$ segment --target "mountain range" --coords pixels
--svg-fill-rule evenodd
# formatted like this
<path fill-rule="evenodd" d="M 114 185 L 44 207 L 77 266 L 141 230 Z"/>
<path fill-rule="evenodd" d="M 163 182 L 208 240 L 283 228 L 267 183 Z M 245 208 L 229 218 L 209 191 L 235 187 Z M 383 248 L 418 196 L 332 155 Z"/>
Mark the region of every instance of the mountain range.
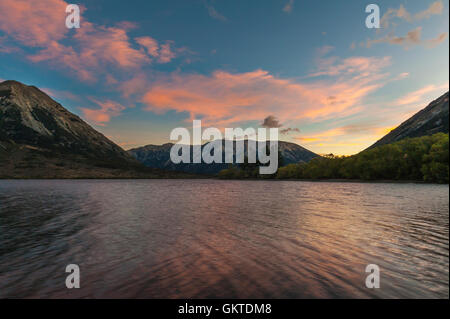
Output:
<path fill-rule="evenodd" d="M 29 86 L 13 80 L 0 82 L 0 178 L 159 178 L 195 177 L 191 174 L 215 174 L 229 165 L 227 164 L 175 164 L 170 161 L 170 150 L 173 144 L 149 145 L 126 151 L 93 128 L 76 115 L 70 112 L 43 92 L 34 86 Z M 449 93 L 447 92 L 370 147 L 391 143 L 409 137 L 416 137 L 441 132 L 448 133 Z M 279 149 L 283 164 L 306 162 L 319 156 L 297 144 L 279 141 Z M 248 141 L 244 141 L 246 150 Z"/>
<path fill-rule="evenodd" d="M 222 163 L 214 163 L 210 164 L 202 163 L 186 163 L 174 164 L 170 159 L 170 149 L 175 144 L 169 143 L 161 145 L 149 145 L 129 150 L 128 153 L 136 158 L 140 162 L 149 167 L 153 167 L 168 170 L 176 170 L 199 174 L 216 174 L 223 169 L 227 168 L 229 164 L 224 163 L 224 153 L 222 152 Z M 294 143 L 279 141 L 278 148 L 283 161 L 283 165 L 302 162 L 307 162 L 320 155 L 318 155 Z M 247 155 L 248 140 L 244 140 L 244 154 Z M 225 150 L 225 141 L 222 139 L 222 150 Z M 234 141 L 233 146 L 234 153 L 236 153 L 236 144 Z M 191 145 L 190 153 L 192 158 L 193 151 Z M 202 145 L 202 149 L 209 143 L 209 142 Z M 235 156 L 232 161 L 235 162 Z"/>
<path fill-rule="evenodd" d="M 28 86 L 16 81 L 8 81 L 0 82 L 0 178 L 78 178 L 149 177 L 162 176 L 167 177 L 165 172 L 147 168 L 140 163 L 117 145 L 52 99 L 45 93 L 33 86 Z"/>

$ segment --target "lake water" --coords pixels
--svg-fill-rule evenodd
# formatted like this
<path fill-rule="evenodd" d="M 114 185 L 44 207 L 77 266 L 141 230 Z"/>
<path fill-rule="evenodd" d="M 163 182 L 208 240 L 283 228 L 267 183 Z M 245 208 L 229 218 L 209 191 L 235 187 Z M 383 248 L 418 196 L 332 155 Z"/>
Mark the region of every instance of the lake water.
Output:
<path fill-rule="evenodd" d="M 55 180 L 6 181 L 0 182 L 0 297 L 63 298 L 93 297 L 160 298 L 373 298 L 449 298 L 449 185 L 277 181 L 165 180 Z M 65 284 L 67 264 L 78 264 L 81 272 L 81 289 L 67 289 Z M 377 264 L 380 269 L 380 289 L 370 289 L 365 286 L 367 264 Z"/>

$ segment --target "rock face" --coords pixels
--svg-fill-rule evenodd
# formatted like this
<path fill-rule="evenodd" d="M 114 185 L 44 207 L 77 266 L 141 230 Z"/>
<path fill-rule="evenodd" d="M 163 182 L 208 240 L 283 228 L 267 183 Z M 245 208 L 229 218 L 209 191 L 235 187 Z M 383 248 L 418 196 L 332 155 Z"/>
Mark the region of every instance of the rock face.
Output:
<path fill-rule="evenodd" d="M 181 171 L 198 174 L 215 174 L 222 170 L 227 168 L 229 164 L 225 163 L 214 163 L 210 164 L 202 163 L 186 163 L 174 164 L 170 159 L 170 153 L 171 147 L 175 144 L 169 143 L 161 145 L 149 145 L 129 150 L 128 153 L 135 157 L 140 162 L 149 167 L 159 168 L 167 170 Z M 318 155 L 296 144 L 287 142 L 279 141 L 279 150 L 282 156 L 284 165 L 292 163 L 307 162 L 318 156 Z M 247 150 L 248 141 L 245 141 L 244 146 L 245 150 Z M 222 148 L 224 151 L 224 141 L 222 141 Z M 192 146 L 190 152 L 192 160 Z M 203 147 L 209 143 L 202 145 Z M 225 159 L 223 155 L 221 159 Z"/>
<path fill-rule="evenodd" d="M 440 132 L 447 133 L 449 132 L 449 91 L 443 95 L 429 104 L 429 105 L 404 122 L 370 147 L 371 148 L 378 146 L 395 142 L 405 138 L 409 138 L 430 135 Z"/>
<path fill-rule="evenodd" d="M 46 94 L 34 86 L 28 86 L 16 81 L 5 81 L 0 84 L 0 178 L 54 178 L 111 177 L 136 176 L 140 174 L 138 171 L 146 168 L 118 146 L 90 126 L 77 116 L 71 113 L 58 103 L 53 100 Z"/>
<path fill-rule="evenodd" d="M 51 149 L 55 149 L 94 158 L 105 157 L 111 157 L 115 160 L 122 160 L 129 161 L 130 159 L 127 153 L 100 133 L 95 130 L 77 116 L 71 113 L 40 90 L 33 86 L 28 86 L 15 81 L 0 82 L 0 139 L 5 140 L 11 140 L 18 144 L 24 144 Z"/>

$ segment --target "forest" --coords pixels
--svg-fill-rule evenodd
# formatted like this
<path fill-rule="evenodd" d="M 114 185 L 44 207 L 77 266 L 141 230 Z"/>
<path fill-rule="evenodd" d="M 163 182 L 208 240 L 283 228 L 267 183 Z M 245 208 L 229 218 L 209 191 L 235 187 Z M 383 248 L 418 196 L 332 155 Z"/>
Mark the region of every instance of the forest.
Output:
<path fill-rule="evenodd" d="M 437 133 L 433 135 L 414 138 L 407 138 L 397 142 L 368 149 L 351 156 L 335 156 L 331 154 L 316 158 L 307 163 L 289 164 L 283 167 L 282 158 L 280 158 L 279 168 L 276 174 L 270 175 L 258 175 L 258 163 L 253 164 L 245 163 L 223 170 L 218 174 L 218 178 L 229 179 L 304 179 L 309 180 L 332 179 L 377 180 L 420 181 L 438 183 L 449 183 L 449 134 Z"/>

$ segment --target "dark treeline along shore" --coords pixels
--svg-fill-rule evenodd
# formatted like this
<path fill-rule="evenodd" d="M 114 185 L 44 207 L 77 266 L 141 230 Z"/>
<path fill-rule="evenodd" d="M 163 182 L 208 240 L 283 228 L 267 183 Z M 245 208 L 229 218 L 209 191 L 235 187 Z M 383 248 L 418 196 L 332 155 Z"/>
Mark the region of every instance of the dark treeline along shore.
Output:
<path fill-rule="evenodd" d="M 173 144 L 149 145 L 126 151 L 90 126 L 77 116 L 71 113 L 36 87 L 26 85 L 16 81 L 9 80 L 0 83 L 0 178 L 209 178 L 216 177 L 230 179 L 346 179 L 377 180 L 404 180 L 449 183 L 449 148 L 448 139 L 449 93 L 447 92 L 367 149 L 353 156 L 341 157 L 330 155 L 320 156 L 296 144 L 279 141 L 279 168 L 276 174 L 262 176 L 258 174 L 259 163 L 250 164 L 246 163 L 233 165 L 225 164 L 173 164 L 170 160 L 170 149 Z"/>
<path fill-rule="evenodd" d="M 220 171 L 218 177 L 225 179 L 246 179 L 250 178 L 269 179 L 319 179 L 378 180 L 390 180 L 419 181 L 445 183 L 449 183 L 449 134 L 437 133 L 433 135 L 415 138 L 407 138 L 398 142 L 380 146 L 366 150 L 354 156 L 335 156 L 331 154 L 327 156 L 317 157 L 306 163 L 289 164 L 279 168 L 276 174 L 270 175 L 258 175 L 258 167 L 254 164 L 242 164 L 237 167 L 233 167 Z"/>
<path fill-rule="evenodd" d="M 279 168 L 276 174 L 269 176 L 261 176 L 253 165 L 246 164 L 223 170 L 219 173 L 219 177 L 227 179 L 231 178 L 242 179 L 251 178 L 294 179 L 323 179 L 366 180 L 372 181 L 379 180 L 421 181 L 439 183 L 449 183 L 449 93 L 447 92 L 392 131 L 367 149 L 353 156 L 335 156 L 331 154 L 314 158 L 308 162 L 292 163 Z"/>

